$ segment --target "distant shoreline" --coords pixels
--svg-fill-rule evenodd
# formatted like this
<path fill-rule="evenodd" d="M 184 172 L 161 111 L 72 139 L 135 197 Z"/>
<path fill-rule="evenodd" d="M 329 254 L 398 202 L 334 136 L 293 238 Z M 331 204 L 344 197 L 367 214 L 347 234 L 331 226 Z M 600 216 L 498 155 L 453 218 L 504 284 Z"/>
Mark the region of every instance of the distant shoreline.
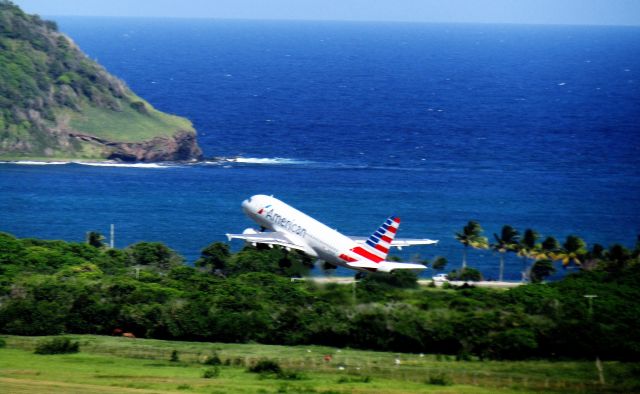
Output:
<path fill-rule="evenodd" d="M 520 286 L 526 283 L 521 282 L 503 281 L 455 281 L 441 282 L 433 281 L 430 279 L 420 279 L 416 282 L 421 286 L 428 286 L 433 282 L 436 287 L 442 287 L 444 283 L 448 283 L 453 286 L 463 286 L 465 285 L 486 288 L 495 288 L 506 289 Z M 353 277 L 337 277 L 319 277 L 297 278 L 292 278 L 292 281 L 300 280 L 307 281 L 312 281 L 316 283 L 325 284 L 331 283 L 334 284 L 341 284 L 348 285 L 357 282 Z"/>
<path fill-rule="evenodd" d="M 57 158 L 53 159 L 35 158 L 26 158 L 17 160 L 5 159 L 0 159 L 0 164 L 27 165 L 39 166 L 54 165 L 69 165 L 74 164 L 99 167 L 123 167 L 146 168 L 163 168 L 203 164 L 208 164 L 219 165 L 227 163 L 233 164 L 283 165 L 306 164 L 311 163 L 310 161 L 279 157 L 265 158 L 231 156 L 229 157 L 214 157 L 208 158 L 178 161 L 132 161 L 110 160 L 88 159 Z"/>

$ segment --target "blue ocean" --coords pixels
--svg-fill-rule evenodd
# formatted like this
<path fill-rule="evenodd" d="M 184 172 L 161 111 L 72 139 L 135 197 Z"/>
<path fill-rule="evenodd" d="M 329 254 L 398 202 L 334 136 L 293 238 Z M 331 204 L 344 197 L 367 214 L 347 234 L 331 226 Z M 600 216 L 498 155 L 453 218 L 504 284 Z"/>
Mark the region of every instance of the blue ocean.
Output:
<path fill-rule="evenodd" d="M 193 262 L 210 242 L 225 240 L 225 232 L 240 232 L 253 224 L 240 211 L 240 202 L 250 195 L 269 193 L 348 235 L 368 235 L 391 213 L 402 218 L 399 236 L 440 239 L 440 245 L 406 249 L 398 253 L 405 259 L 447 257 L 450 270 L 461 263 L 462 247 L 453 237 L 470 220 L 478 220 L 490 238 L 506 224 L 563 239 L 570 234 L 580 235 L 589 243 L 633 245 L 640 231 L 640 27 L 618 27 L 253 21 L 56 17 L 59 26 L 87 53 L 160 110 L 191 118 L 206 156 L 240 159 L 187 165 L 122 166 L 74 164 L 40 165 L 0 164 L 0 230 L 20 236 L 81 241 L 90 229 L 107 234 L 111 223 L 115 224 L 117 248 L 139 241 L 163 241 Z M 468 261 L 491 279 L 498 276 L 498 257 L 490 251 L 472 251 Z M 514 256 L 507 260 L 507 278 L 520 279 L 520 262 Z"/>

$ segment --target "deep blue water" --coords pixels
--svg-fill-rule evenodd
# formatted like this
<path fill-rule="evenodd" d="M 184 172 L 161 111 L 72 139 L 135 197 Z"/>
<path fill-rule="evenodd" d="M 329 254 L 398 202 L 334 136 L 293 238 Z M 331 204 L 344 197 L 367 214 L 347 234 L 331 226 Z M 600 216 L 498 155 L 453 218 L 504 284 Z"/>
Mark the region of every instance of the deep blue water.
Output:
<path fill-rule="evenodd" d="M 272 194 L 347 234 L 368 235 L 391 213 L 403 218 L 400 236 L 440 238 L 440 246 L 405 249 L 403 257 L 445 255 L 454 267 L 459 264 L 462 249 L 452 236 L 470 219 L 479 220 L 490 236 L 506 223 L 560 238 L 575 233 L 592 242 L 633 244 L 640 229 L 640 28 L 608 27 L 414 24 L 80 18 L 55 18 L 80 47 L 161 110 L 185 116 L 193 121 L 206 156 L 289 159 L 279 164 L 239 164 L 136 168 L 92 167 L 74 164 L 53 166 L 0 165 L 0 230 L 23 236 L 80 240 L 87 229 L 108 233 L 109 222 L 117 225 L 117 247 L 141 240 L 162 240 L 192 261 L 210 241 L 223 240 L 225 232 L 238 232 L 251 225 L 238 208 L 241 200 L 255 193 Z M 497 277 L 497 257 L 488 252 L 475 252 L 469 260 L 489 277 Z M 519 262 L 509 259 L 508 277 L 519 278 Z"/>

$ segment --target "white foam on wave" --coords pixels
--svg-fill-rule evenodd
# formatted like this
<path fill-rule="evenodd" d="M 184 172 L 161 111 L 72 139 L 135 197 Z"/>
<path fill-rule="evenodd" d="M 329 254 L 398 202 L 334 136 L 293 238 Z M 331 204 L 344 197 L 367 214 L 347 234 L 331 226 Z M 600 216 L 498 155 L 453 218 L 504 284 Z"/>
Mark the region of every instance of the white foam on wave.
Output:
<path fill-rule="evenodd" d="M 7 164 L 26 165 L 63 165 L 68 164 L 71 162 L 59 161 L 2 161 L 4 162 L 0 162 L 0 164 Z"/>
<path fill-rule="evenodd" d="M 74 164 L 86 166 L 103 167 L 112 167 L 135 168 L 144 168 L 159 169 L 175 167 L 176 166 L 168 163 L 127 163 L 104 161 L 106 162 L 94 162 L 72 161 L 33 161 L 25 160 L 23 161 L 0 161 L 0 164 L 30 165 L 33 166 L 60 165 L 67 165 Z"/>
<path fill-rule="evenodd" d="M 216 159 L 197 162 L 183 163 L 172 163 L 168 162 L 160 163 L 126 163 L 114 161 L 104 161 L 100 162 L 86 161 L 31 161 L 27 160 L 21 161 L 0 161 L 0 164 L 35 165 L 41 166 L 48 165 L 78 165 L 96 167 L 137 168 L 152 169 L 162 169 L 193 165 L 197 166 L 202 165 L 223 166 L 228 169 L 230 164 L 261 165 L 304 165 L 315 164 L 311 161 L 288 158 L 275 157 L 271 158 L 241 157 L 222 157 Z"/>
<path fill-rule="evenodd" d="M 136 168 L 163 169 L 167 168 L 176 167 L 173 165 L 153 163 L 131 163 L 109 162 L 72 162 L 76 164 L 88 166 L 103 167 L 113 167 Z"/>
<path fill-rule="evenodd" d="M 227 158 L 223 161 L 232 162 L 246 164 L 251 164 L 274 165 L 288 165 L 305 164 L 309 164 L 313 162 L 288 158 L 281 158 L 277 157 L 271 158 L 258 158 L 238 157 L 233 158 Z"/>

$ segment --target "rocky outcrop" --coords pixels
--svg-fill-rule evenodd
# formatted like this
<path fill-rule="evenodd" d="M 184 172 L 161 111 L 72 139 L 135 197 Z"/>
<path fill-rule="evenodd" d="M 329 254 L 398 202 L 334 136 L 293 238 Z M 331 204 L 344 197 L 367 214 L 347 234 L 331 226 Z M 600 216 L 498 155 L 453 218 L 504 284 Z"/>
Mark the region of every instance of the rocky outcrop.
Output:
<path fill-rule="evenodd" d="M 71 138 L 79 141 L 92 143 L 103 148 L 107 159 L 129 162 L 184 161 L 198 160 L 202 158 L 202 152 L 196 141 L 196 136 L 193 132 L 181 131 L 171 137 L 157 137 L 149 141 L 137 142 L 116 142 L 104 140 L 91 135 L 81 134 L 68 134 Z"/>

